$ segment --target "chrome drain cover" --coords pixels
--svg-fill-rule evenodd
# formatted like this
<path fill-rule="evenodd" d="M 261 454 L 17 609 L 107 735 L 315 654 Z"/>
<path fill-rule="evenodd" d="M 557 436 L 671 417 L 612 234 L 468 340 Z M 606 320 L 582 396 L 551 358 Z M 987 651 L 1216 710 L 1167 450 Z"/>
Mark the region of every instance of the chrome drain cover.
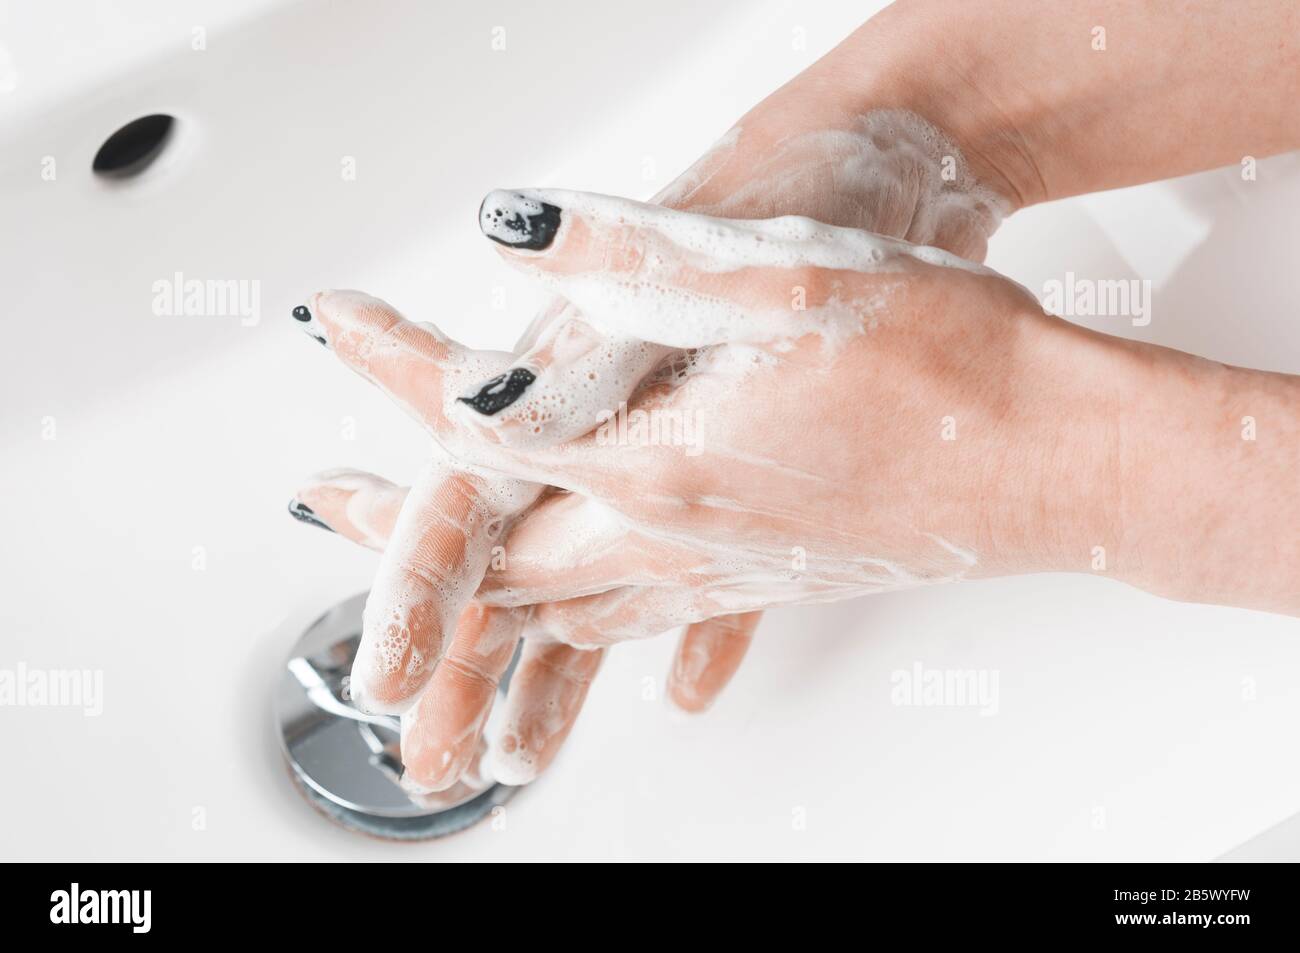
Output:
<path fill-rule="evenodd" d="M 401 840 L 422 840 L 446 835 L 467 828 L 506 802 L 518 788 L 491 782 L 478 785 L 462 782 L 446 793 L 424 796 L 410 794 L 401 786 L 400 729 L 397 717 L 365 714 L 354 707 L 344 689 L 361 636 L 365 592 L 337 604 L 308 627 L 290 652 L 276 690 L 275 712 L 281 748 L 296 785 L 318 811 L 345 828 L 381 838 Z M 508 672 L 499 689 L 504 692 L 509 680 Z"/>

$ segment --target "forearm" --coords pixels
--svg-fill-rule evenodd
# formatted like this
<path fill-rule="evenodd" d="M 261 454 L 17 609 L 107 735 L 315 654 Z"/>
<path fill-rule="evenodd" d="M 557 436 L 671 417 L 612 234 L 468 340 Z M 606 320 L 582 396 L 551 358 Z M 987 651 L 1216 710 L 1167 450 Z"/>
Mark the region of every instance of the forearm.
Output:
<path fill-rule="evenodd" d="M 1300 377 L 1228 366 L 1157 346 L 1105 336 L 1047 316 L 1034 316 L 1028 356 L 1038 370 L 1024 389 L 1023 413 L 1010 423 L 1036 455 L 1021 463 L 1024 504 L 1015 539 L 1031 567 L 1107 574 L 1167 598 L 1300 614 Z"/>
<path fill-rule="evenodd" d="M 940 128 L 960 146 L 977 177 L 1005 197 L 1012 208 L 1081 193 L 1153 181 L 1300 147 L 1300 7 L 1291 0 L 1189 0 L 1173 4 L 1132 0 L 986 0 L 977 4 L 940 3 L 935 0 L 901 0 L 865 24 L 828 55 L 757 108 L 749 118 L 795 127 L 811 123 L 834 124 L 879 108 L 908 108 Z"/>
<path fill-rule="evenodd" d="M 1126 498 L 1124 514 L 1132 557 L 1124 572 L 1136 585 L 1176 599 L 1238 606 L 1300 615 L 1300 377 L 1227 366 L 1159 348 L 1140 348 L 1140 359 L 1145 362 L 1146 393 L 1133 393 L 1133 410 L 1124 423 L 1123 449 Z"/>

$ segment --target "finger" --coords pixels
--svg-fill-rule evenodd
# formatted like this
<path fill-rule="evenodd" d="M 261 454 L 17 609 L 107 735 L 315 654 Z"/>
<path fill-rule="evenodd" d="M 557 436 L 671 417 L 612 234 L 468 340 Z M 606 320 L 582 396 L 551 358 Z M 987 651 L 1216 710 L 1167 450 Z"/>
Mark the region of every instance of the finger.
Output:
<path fill-rule="evenodd" d="M 316 474 L 306 480 L 289 503 L 289 512 L 296 520 L 337 533 L 345 538 L 371 549 L 381 551 L 387 543 L 409 489 L 373 474 L 353 469 L 335 469 Z"/>
<path fill-rule="evenodd" d="M 762 613 L 750 612 L 736 615 L 721 616 L 688 626 L 677 648 L 668 682 L 668 698 L 677 708 L 690 713 L 699 713 L 710 707 L 735 673 L 744 657 Z"/>
<path fill-rule="evenodd" d="M 514 523 L 502 544 L 500 559 L 493 562 L 480 587 L 477 597 L 488 604 L 513 605 L 534 604 L 595 594 L 628 585 L 645 586 L 676 583 L 694 572 L 703 578 L 709 567 L 706 557 L 681 544 L 649 537 L 628 528 L 613 510 L 580 494 L 549 495 L 531 508 L 525 518 Z"/>
<path fill-rule="evenodd" d="M 534 607 L 530 632 L 575 648 L 591 649 L 631 640 L 653 637 L 676 627 L 700 621 L 724 611 L 707 596 L 693 589 L 682 587 L 645 587 L 627 586 L 595 595 L 556 601 Z"/>
<path fill-rule="evenodd" d="M 513 654 L 526 612 L 522 610 L 494 608 L 472 603 L 462 612 L 449 647 L 417 704 L 402 717 L 402 748 L 407 780 L 423 793 L 447 791 L 460 779 L 479 749 L 483 729 L 496 696 L 496 687 Z M 408 489 L 361 470 L 332 470 L 311 477 L 298 492 L 289 510 L 297 518 L 337 532 L 343 537 L 380 551 L 387 544 Z"/>
<path fill-rule="evenodd" d="M 508 354 L 472 351 L 444 336 L 433 325 L 411 323 L 388 303 L 359 291 L 321 291 L 293 310 L 293 316 L 306 331 L 362 377 L 376 385 L 418 421 L 437 434 L 449 429 L 446 409 L 456 396 L 502 370 L 511 361 Z"/>
<path fill-rule="evenodd" d="M 555 493 L 539 501 L 502 538 L 475 596 L 487 605 L 515 607 L 594 594 L 627 585 L 645 586 L 675 584 L 689 573 L 699 577 L 707 565 L 705 558 L 686 547 L 648 537 L 629 529 L 604 505 L 577 494 Z M 321 527 L 376 551 L 385 549 L 409 489 L 364 471 L 340 469 L 322 472 L 305 481 L 289 505 L 289 513 L 302 522 Z"/>
<path fill-rule="evenodd" d="M 489 563 L 491 548 L 502 532 L 506 521 L 535 500 L 541 488 L 518 481 L 478 476 L 437 461 L 427 466 L 405 499 L 383 556 L 363 614 L 362 640 L 353 666 L 351 687 L 355 703 L 365 711 L 395 714 L 403 713 L 429 681 L 447 645 L 447 639 L 478 586 Z"/>
<path fill-rule="evenodd" d="M 480 210 L 480 225 L 486 236 L 499 244 L 506 260 L 565 297 L 595 326 L 606 333 L 633 335 L 673 347 L 690 348 L 725 342 L 766 342 L 813 332 L 830 317 L 861 322 L 861 314 L 843 296 L 864 283 L 860 276 L 886 269 L 900 270 L 914 257 L 912 245 L 862 231 L 840 228 L 797 216 L 753 221 L 713 218 L 608 196 L 556 190 L 490 192 Z M 811 280 L 812 271 L 823 272 L 819 281 Z"/>
<path fill-rule="evenodd" d="M 824 136 L 806 136 L 769 142 L 759 130 L 753 143 L 745 141 L 748 130 L 735 128 L 653 200 L 653 204 L 729 218 L 752 219 L 801 214 L 834 225 L 867 230 L 921 244 L 934 245 L 975 261 L 982 260 L 986 237 L 997 224 L 997 213 L 937 176 L 937 163 L 918 161 L 915 149 L 882 149 L 868 131 L 840 130 L 829 144 Z M 639 353 L 650 346 L 636 338 L 601 335 L 568 303 L 535 326 L 515 350 L 522 355 L 514 365 L 528 369 L 536 378 L 516 402 L 492 415 L 461 414 L 469 425 L 493 432 L 504 446 L 527 447 L 567 440 L 588 429 L 601 413 L 617 407 L 639 380 L 668 357 L 668 349 L 658 348 L 651 354 Z M 497 217 L 495 207 L 486 212 L 509 233 L 516 220 Z M 543 328 L 550 331 L 551 340 L 541 340 Z M 877 174 L 864 174 L 864 162 Z M 581 327 L 562 328 L 570 320 Z"/>
<path fill-rule="evenodd" d="M 478 749 L 460 778 L 450 786 L 440 791 L 433 791 L 416 781 L 408 771 L 403 773 L 398 783 L 413 800 L 432 811 L 446 810 L 466 802 L 492 785 L 495 781 L 486 774 L 488 749 L 486 741 L 480 737 Z"/>
<path fill-rule="evenodd" d="M 483 400 L 501 386 L 495 379 L 480 384 L 474 392 L 460 397 L 457 403 L 459 421 L 485 439 L 519 450 L 566 441 L 592 430 L 635 390 L 636 386 L 670 355 L 672 349 L 623 335 L 602 333 L 577 316 L 576 310 L 566 305 L 563 313 L 543 328 L 527 351 L 513 361 L 505 379 L 517 375 L 524 383 L 499 399 Z"/>
<path fill-rule="evenodd" d="M 402 716 L 402 757 L 407 769 L 402 785 L 421 795 L 460 792 L 482 748 L 482 733 L 495 699 L 497 683 L 509 662 L 526 610 L 492 608 L 473 603 L 463 612 L 448 650 L 415 707 Z M 600 654 L 553 644 L 546 650 L 527 648 L 512 682 L 498 743 L 501 779 L 514 784 L 527 783 L 550 763 L 574 723 Z M 362 471 L 335 470 L 308 479 L 295 498 L 304 509 L 309 504 L 318 522 L 346 537 L 381 550 L 386 543 L 408 489 Z M 553 570 L 559 567 L 566 553 L 554 545 L 556 538 L 572 540 L 582 524 L 590 540 L 592 523 L 573 502 L 581 499 L 561 494 L 538 506 L 545 515 L 537 533 L 510 546 L 512 571 L 493 572 L 498 591 L 514 592 L 526 602 L 538 601 L 554 590 Z M 577 567 L 600 562 L 599 552 L 609 553 L 608 543 L 594 543 L 588 559 L 577 559 Z M 545 579 L 546 590 L 529 595 L 528 584 L 539 588 Z"/>
<path fill-rule="evenodd" d="M 428 791 L 443 791 L 458 782 L 478 752 L 484 728 L 496 696 L 499 681 L 511 661 L 526 615 L 526 610 L 492 608 L 473 603 L 461 615 L 448 651 L 438 664 L 427 687 L 416 705 L 402 717 L 402 760 L 413 783 Z"/>
<path fill-rule="evenodd" d="M 503 784 L 517 785 L 529 783 L 552 762 L 571 730 L 602 660 L 602 651 L 583 651 L 552 642 L 526 641 L 507 693 L 500 727 L 490 745 L 487 772 Z"/>

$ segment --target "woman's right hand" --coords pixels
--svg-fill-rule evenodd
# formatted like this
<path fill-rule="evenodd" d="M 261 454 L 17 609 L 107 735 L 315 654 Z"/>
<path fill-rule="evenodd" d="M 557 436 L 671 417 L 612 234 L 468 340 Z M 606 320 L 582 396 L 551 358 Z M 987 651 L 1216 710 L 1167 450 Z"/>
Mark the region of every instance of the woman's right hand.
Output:
<path fill-rule="evenodd" d="M 979 259 L 1007 201 L 979 184 L 956 146 L 918 117 L 898 111 L 804 117 L 805 123 L 793 122 L 787 92 L 758 107 L 658 198 L 662 203 L 741 218 L 777 214 L 802 214 L 937 246 Z M 452 446 L 465 439 L 527 450 L 579 436 L 599 421 L 545 413 L 581 390 L 595 404 L 614 410 L 655 366 L 673 366 L 675 350 L 628 335 L 599 332 L 562 300 L 535 321 L 517 356 L 474 354 L 448 344 L 436 332 L 404 322 L 387 306 L 366 296 L 335 293 L 334 306 L 353 328 L 334 349 L 348 364 L 392 393 Z M 483 629 L 461 608 L 495 538 L 491 534 L 537 497 L 522 484 L 435 468 L 420 483 L 406 532 L 384 562 L 362 652 L 381 660 L 395 638 L 381 622 L 397 612 L 410 621 L 411 643 L 422 654 L 475 652 L 483 660 L 471 677 L 455 677 L 453 665 L 433 677 L 427 662 L 388 688 L 371 684 L 366 672 L 383 672 L 380 663 L 361 667 L 358 693 L 372 704 L 403 705 L 418 696 L 423 743 L 407 740 L 409 776 L 433 790 L 451 785 L 469 762 L 509 652 L 482 650 Z M 528 647 L 511 688 L 506 722 L 519 727 L 497 741 L 497 772 L 516 782 L 528 781 L 550 761 L 573 722 L 601 656 L 559 644 L 544 650 Z M 692 713 L 707 709 L 738 668 L 758 622 L 758 613 L 739 613 L 688 626 L 678 646 L 666 688 L 669 700 Z M 374 548 L 385 548 L 408 491 L 370 475 L 334 472 L 311 479 L 300 488 L 295 501 L 338 532 Z M 528 399 L 491 416 L 471 411 L 450 392 L 521 365 L 533 376 Z M 442 595 L 440 611 L 403 612 L 421 576 L 407 570 L 428 563 L 427 522 L 442 515 L 465 532 L 443 535 L 441 565 L 421 568 L 428 588 Z M 404 378 L 403 363 L 421 354 L 448 372 Z M 517 736 L 528 740 L 511 759 L 499 754 Z M 511 644 L 522 623 L 511 616 L 503 641 Z M 324 328 L 307 321 L 308 334 L 328 341 Z M 659 623 L 648 617 L 646 635 Z M 575 676 L 557 681 L 560 670 Z"/>
<path fill-rule="evenodd" d="M 548 762 L 569 728 L 600 657 L 589 648 L 686 624 L 724 678 L 738 661 L 754 621 L 738 614 L 780 603 L 835 598 L 971 573 L 977 557 L 981 572 L 1010 571 L 1012 551 L 971 553 L 987 479 L 1007 457 L 1001 418 L 1008 393 L 1033 393 L 1023 343 L 1036 306 L 1023 290 L 953 255 L 800 219 L 730 222 L 576 193 L 495 196 L 492 201 L 545 204 L 560 214 L 551 247 L 507 255 L 556 279 L 605 334 L 643 334 L 667 348 L 701 348 L 689 377 L 665 379 L 637 393 L 630 410 L 680 410 L 702 422 L 699 443 L 626 443 L 590 434 L 551 448 L 520 449 L 483 440 L 449 418 L 461 395 L 480 392 L 473 374 L 500 374 L 500 368 L 431 331 L 409 324 L 385 303 L 354 293 L 322 293 L 310 301 L 311 329 L 430 426 L 467 469 L 430 468 L 421 497 L 355 474 L 325 478 L 301 494 L 316 515 L 346 535 L 385 549 L 376 591 L 390 597 L 391 615 L 371 617 L 358 661 L 363 699 L 403 705 L 404 759 L 416 781 L 454 779 L 473 759 L 488 707 L 523 621 L 516 607 L 531 606 L 532 622 L 548 642 L 530 642 L 512 688 L 503 735 L 493 741 L 492 775 L 519 782 Z M 478 590 L 483 613 L 463 612 L 499 541 L 505 558 Z M 527 488 L 549 484 L 576 492 L 548 496 L 532 510 Z M 944 414 L 962 422 L 962 443 L 944 442 Z M 668 297 L 681 308 L 647 312 L 641 305 Z M 612 300 L 582 295 L 583 284 L 614 291 Z"/>
<path fill-rule="evenodd" d="M 858 204 L 826 200 L 847 190 L 829 151 L 813 150 L 820 171 L 775 170 L 784 188 L 747 190 L 750 170 L 764 167 L 764 153 L 801 135 L 808 144 L 821 134 L 849 131 L 863 114 L 901 109 L 925 117 L 965 150 L 962 177 L 990 188 L 1003 211 L 1076 193 L 1143 182 L 1297 147 L 1300 129 L 1295 109 L 1294 6 L 1285 0 L 1247 0 L 1229 7 L 1206 0 L 1178 9 L 1072 0 L 1048 8 L 1013 0 L 956 8 L 923 0 L 906 0 L 891 6 L 743 119 L 739 131 L 663 197 L 733 218 L 801 212 L 832 222 L 913 238 L 978 257 L 984 241 L 977 221 L 973 231 L 958 222 L 936 226 L 928 237 L 910 230 L 926 216 L 906 202 L 912 187 L 867 186 L 856 193 L 877 198 Z M 1196 566 L 1204 532 L 1194 523 L 1179 534 L 1188 542 L 1149 544 L 1138 558 L 1148 569 L 1133 580 L 1150 588 L 1235 604 L 1277 605 L 1294 612 L 1294 603 L 1276 598 L 1286 561 L 1252 569 L 1251 548 L 1218 539 L 1214 551 L 1225 553 L 1218 572 L 1180 573 L 1177 586 L 1162 585 L 1153 566 Z M 1292 384 L 1232 370 L 1216 407 L 1193 411 L 1198 393 L 1187 391 L 1171 402 L 1164 424 L 1181 436 L 1164 454 L 1210 461 L 1224 407 L 1257 418 L 1263 408 L 1283 434 L 1294 416 L 1284 408 Z M 583 321 L 557 322 L 558 311 L 537 325 L 522 344 L 542 364 L 580 368 L 584 353 L 599 352 L 607 341 Z M 1182 525 L 1201 485 L 1187 474 L 1162 500 L 1167 524 Z M 555 440 L 550 420 L 534 435 L 505 415 L 498 420 L 501 443 Z M 1246 483 L 1274 464 L 1236 459 L 1212 465 L 1223 479 Z M 449 636 L 430 615 L 418 640 L 435 657 Z M 430 738 L 445 740 L 459 731 L 464 718 L 439 728 L 430 724 Z M 1216 522 L 1219 535 L 1238 525 L 1249 538 L 1254 518 Z M 439 507 L 437 494 L 424 486 L 414 511 Z M 1147 439 L 1143 458 L 1160 458 L 1161 439 Z M 1270 45 L 1256 42 L 1260 23 L 1270 35 L 1289 38 Z M 635 341 L 615 341 L 617 352 L 637 358 Z M 418 556 L 410 546 L 390 560 L 393 567 Z M 1233 65 L 1227 70 L 1204 70 L 1207 56 Z M 447 501 L 453 514 L 468 501 L 455 492 Z M 1162 381 L 1167 385 L 1194 377 L 1177 370 Z M 435 569 L 429 585 L 445 583 L 445 569 Z M 1130 130 L 1144 129 L 1142 145 L 1135 148 Z M 1099 394 L 1111 393 L 1113 381 L 1095 382 Z M 398 695 L 406 705 L 416 690 L 408 685 Z M 1106 47 L 1100 30 L 1121 41 Z M 951 155 L 944 154 L 944 173 L 952 173 Z M 429 774 L 432 786 L 452 775 Z M 990 18 L 1004 27 L 990 33 Z"/>

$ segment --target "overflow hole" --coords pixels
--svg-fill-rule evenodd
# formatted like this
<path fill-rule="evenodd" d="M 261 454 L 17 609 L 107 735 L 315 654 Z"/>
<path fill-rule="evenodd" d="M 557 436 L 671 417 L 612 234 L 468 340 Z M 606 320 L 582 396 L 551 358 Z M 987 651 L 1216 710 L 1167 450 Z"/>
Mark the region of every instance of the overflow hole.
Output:
<path fill-rule="evenodd" d="M 120 128 L 105 140 L 94 157 L 92 168 L 95 174 L 112 178 L 127 178 L 137 176 L 156 160 L 166 146 L 175 125 L 175 117 L 165 114 L 153 114 L 136 119 Z"/>

